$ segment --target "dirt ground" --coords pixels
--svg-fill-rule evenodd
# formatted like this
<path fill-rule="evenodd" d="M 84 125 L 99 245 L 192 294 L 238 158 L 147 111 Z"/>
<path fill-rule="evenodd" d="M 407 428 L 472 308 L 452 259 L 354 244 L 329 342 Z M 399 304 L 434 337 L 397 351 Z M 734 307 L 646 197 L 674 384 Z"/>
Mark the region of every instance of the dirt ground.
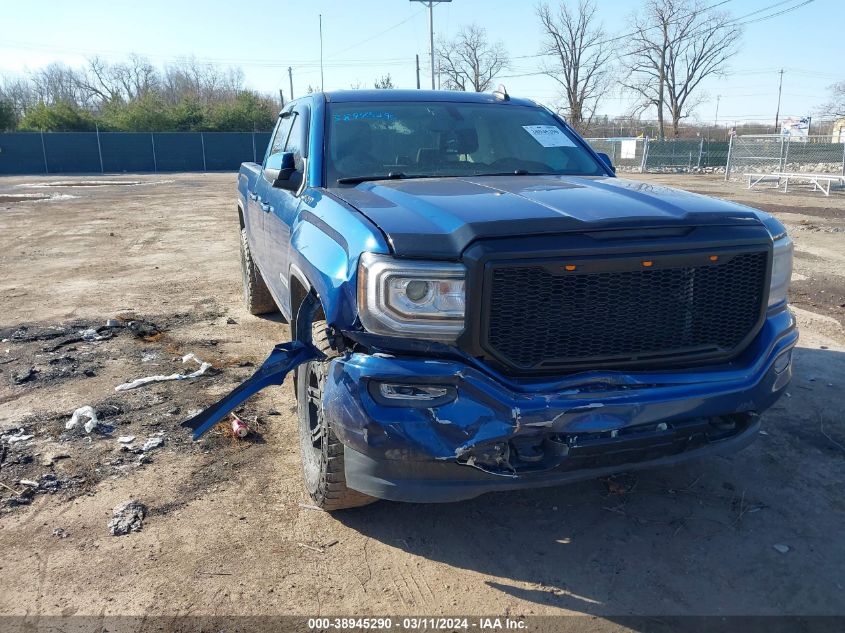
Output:
<path fill-rule="evenodd" d="M 61 615 L 458 614 L 471 615 L 590 614 L 592 629 L 611 628 L 620 615 L 843 614 L 845 582 L 845 429 L 842 415 L 845 374 L 845 193 L 746 191 L 715 176 L 650 175 L 634 177 L 727 198 L 766 209 L 785 222 L 797 244 L 793 296 L 802 336 L 790 393 L 764 416 L 764 433 L 743 453 L 620 478 L 534 491 L 488 495 L 460 505 L 406 505 L 388 502 L 332 515 L 310 509 L 300 481 L 294 401 L 290 384 L 261 393 L 241 413 L 257 432 L 240 442 L 219 431 L 194 444 L 178 423 L 247 377 L 275 343 L 290 339 L 281 319 L 252 317 L 242 308 L 233 173 L 106 177 L 0 178 L 0 431 L 0 615 Z M 114 505 L 135 497 L 149 508 L 141 531 L 115 538 L 106 530 Z M 197 364 L 180 358 L 191 352 L 214 368 L 198 378 L 115 392 L 116 385 L 144 376 L 197 370 Z M 85 404 L 97 409 L 101 425 L 89 435 L 80 427 L 65 429 L 72 412 Z M 163 438 L 163 446 L 141 450 L 150 438 Z"/>

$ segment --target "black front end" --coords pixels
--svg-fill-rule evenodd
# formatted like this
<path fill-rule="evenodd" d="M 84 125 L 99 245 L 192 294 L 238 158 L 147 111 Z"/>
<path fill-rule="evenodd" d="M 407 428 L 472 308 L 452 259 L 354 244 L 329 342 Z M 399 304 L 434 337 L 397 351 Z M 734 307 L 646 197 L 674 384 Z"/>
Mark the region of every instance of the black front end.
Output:
<path fill-rule="evenodd" d="M 739 354 L 755 336 L 765 320 L 772 255 L 770 236 L 763 226 L 711 226 L 610 231 L 479 241 L 466 251 L 463 260 L 467 270 L 467 328 L 457 343 L 465 351 L 507 375 L 530 376 L 561 375 L 593 369 L 665 369 L 725 362 Z"/>

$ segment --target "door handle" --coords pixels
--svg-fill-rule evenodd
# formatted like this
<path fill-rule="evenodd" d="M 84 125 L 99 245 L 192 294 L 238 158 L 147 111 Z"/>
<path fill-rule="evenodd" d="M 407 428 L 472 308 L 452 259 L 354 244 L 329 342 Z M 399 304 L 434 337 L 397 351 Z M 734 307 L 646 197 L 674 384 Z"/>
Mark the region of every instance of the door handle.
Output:
<path fill-rule="evenodd" d="M 250 199 L 254 201 L 258 200 L 259 197 L 258 194 L 254 193 L 249 193 L 249 195 Z"/>
<path fill-rule="evenodd" d="M 263 202 L 261 204 L 261 209 L 266 212 L 273 212 L 273 208 L 269 203 Z"/>

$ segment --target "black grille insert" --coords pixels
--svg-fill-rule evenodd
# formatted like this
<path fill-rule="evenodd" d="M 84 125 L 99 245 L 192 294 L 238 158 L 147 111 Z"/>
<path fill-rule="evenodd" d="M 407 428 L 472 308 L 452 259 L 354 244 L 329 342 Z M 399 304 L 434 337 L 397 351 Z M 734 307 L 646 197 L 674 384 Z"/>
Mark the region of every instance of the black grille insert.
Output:
<path fill-rule="evenodd" d="M 768 250 L 720 255 L 714 263 L 705 255 L 674 254 L 674 259 L 664 257 L 646 269 L 640 259 L 579 261 L 576 271 L 565 271 L 563 262 L 490 263 L 485 287 L 486 329 L 483 345 L 504 363 L 520 371 L 538 371 L 589 366 L 620 367 L 731 353 L 752 334 L 761 320 L 767 280 Z"/>

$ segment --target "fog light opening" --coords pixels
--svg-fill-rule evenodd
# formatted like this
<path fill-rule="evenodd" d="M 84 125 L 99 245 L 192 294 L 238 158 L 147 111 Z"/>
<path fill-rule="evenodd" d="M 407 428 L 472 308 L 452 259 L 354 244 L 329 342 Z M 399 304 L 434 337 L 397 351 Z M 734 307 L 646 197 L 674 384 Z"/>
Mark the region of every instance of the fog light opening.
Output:
<path fill-rule="evenodd" d="M 783 373 L 791 364 L 792 349 L 789 349 L 778 356 L 775 361 L 773 366 L 776 373 L 779 374 Z"/>
<path fill-rule="evenodd" d="M 377 401 L 383 404 L 397 406 L 414 406 L 425 407 L 438 406 L 453 401 L 457 396 L 456 387 L 448 385 L 434 385 L 399 383 L 390 383 L 370 382 L 370 392 Z"/>
<path fill-rule="evenodd" d="M 412 400 L 416 401 L 437 399 L 447 395 L 448 391 L 447 387 L 385 383 L 379 385 L 379 390 L 382 396 L 388 399 L 399 400 Z"/>

